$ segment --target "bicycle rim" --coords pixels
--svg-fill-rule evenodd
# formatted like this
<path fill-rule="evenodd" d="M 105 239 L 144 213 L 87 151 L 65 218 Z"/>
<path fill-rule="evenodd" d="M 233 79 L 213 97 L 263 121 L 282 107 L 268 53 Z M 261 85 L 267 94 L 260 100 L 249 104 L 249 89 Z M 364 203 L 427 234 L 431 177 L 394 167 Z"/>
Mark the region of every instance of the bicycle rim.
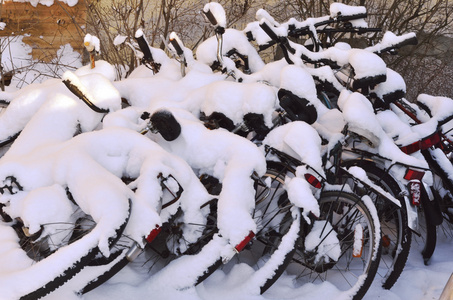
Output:
<path fill-rule="evenodd" d="M 320 284 L 327 281 L 334 285 L 339 290 L 347 293 L 354 299 L 361 299 L 368 289 L 376 274 L 380 258 L 380 243 L 377 237 L 379 230 L 367 206 L 355 195 L 348 193 L 331 191 L 322 193 L 320 200 L 320 216 L 317 222 L 322 222 L 323 232 L 317 236 L 319 241 L 314 250 L 308 251 L 306 247 L 307 237 L 299 243 L 293 261 L 299 266 L 295 269 L 298 282 Z M 329 239 L 338 243 L 327 243 Z M 327 244 L 323 246 L 325 240 Z"/>
<path fill-rule="evenodd" d="M 256 181 L 256 187 L 255 208 L 253 213 L 253 217 L 257 225 L 257 231 L 254 239 L 222 269 L 227 273 L 235 264 L 242 263 L 249 265 L 255 272 L 252 277 L 254 281 L 259 287 L 261 294 L 271 287 L 277 280 L 285 270 L 295 252 L 294 246 L 300 231 L 300 219 L 298 212 L 294 212 L 284 187 L 284 175 L 277 170 L 273 169 L 269 169 L 261 179 Z M 280 247 L 284 238 L 290 241 L 291 247 Z M 271 257 L 275 260 L 270 261 Z"/>

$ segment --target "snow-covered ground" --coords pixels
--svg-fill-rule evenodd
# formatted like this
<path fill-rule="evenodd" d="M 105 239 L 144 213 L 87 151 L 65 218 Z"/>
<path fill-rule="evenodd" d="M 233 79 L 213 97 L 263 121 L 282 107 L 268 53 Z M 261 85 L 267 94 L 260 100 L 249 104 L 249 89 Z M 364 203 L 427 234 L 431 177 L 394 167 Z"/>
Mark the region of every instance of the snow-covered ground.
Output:
<path fill-rule="evenodd" d="M 312 285 L 298 286 L 294 277 L 286 273 L 263 295 L 257 295 L 248 290 L 246 284 L 249 272 L 247 265 L 237 265 L 233 271 L 227 275 L 221 270 L 217 271 L 197 287 L 181 291 L 173 289 L 170 284 L 159 281 L 154 281 L 152 277 L 147 276 L 146 270 L 136 269 L 128 266 L 107 283 L 80 298 L 74 295 L 70 285 L 77 286 L 75 280 L 63 288 L 43 299 L 91 300 L 150 299 L 148 298 L 163 300 L 167 299 L 196 300 L 225 300 L 230 299 L 259 300 L 270 299 L 304 300 L 341 299 L 341 294 L 327 283 L 318 286 Z M 377 299 L 394 300 L 424 300 L 439 299 L 444 287 L 453 271 L 453 261 L 451 253 L 453 245 L 453 240 L 444 238 L 440 240 L 430 264 L 425 267 L 420 252 L 419 244 L 413 243 L 407 265 L 400 278 L 391 290 L 385 290 L 375 281 L 364 299 L 371 300 Z M 178 272 L 185 273 L 185 267 L 181 266 Z"/>

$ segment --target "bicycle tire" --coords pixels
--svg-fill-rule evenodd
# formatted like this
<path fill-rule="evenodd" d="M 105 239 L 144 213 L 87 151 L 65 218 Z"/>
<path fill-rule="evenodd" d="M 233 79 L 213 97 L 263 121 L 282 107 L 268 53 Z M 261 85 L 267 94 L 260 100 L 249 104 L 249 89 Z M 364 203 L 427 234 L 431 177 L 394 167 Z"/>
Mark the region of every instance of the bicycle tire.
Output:
<path fill-rule="evenodd" d="M 254 238 L 245 249 L 236 255 L 232 262 L 233 264 L 240 263 L 246 263 L 252 267 L 255 271 L 254 275 L 260 279 L 256 281 L 261 294 L 267 291 L 280 277 L 286 269 L 290 262 L 296 250 L 295 246 L 300 235 L 301 227 L 301 218 L 298 210 L 295 214 L 290 211 L 294 207 L 290 202 L 286 191 L 284 187 L 286 166 L 273 162 L 267 162 L 267 172 L 262 176 L 261 181 L 256 181 L 256 202 L 253 217 L 257 225 L 257 232 Z M 293 247 L 280 247 L 285 238 L 291 242 Z M 277 254 L 280 259 L 273 266 L 270 262 L 270 258 L 276 258 Z M 266 187 L 262 182 L 270 181 Z M 260 277 L 264 275 L 265 281 Z"/>
<path fill-rule="evenodd" d="M 59 223 L 60 226 L 66 225 L 56 234 L 62 234 L 63 231 L 67 231 L 69 238 L 65 244 L 49 246 L 52 242 L 52 237 L 49 235 L 34 241 L 35 237 L 31 237 L 26 235 L 23 230 L 20 221 L 13 223 L 14 225 L 10 227 L 18 236 L 20 247 L 26 252 L 28 257 L 33 260 L 37 264 L 43 264 L 47 263 L 54 264 L 53 255 L 64 248 L 66 249 L 72 246 L 77 247 L 81 246 L 77 242 L 90 237 L 90 233 L 99 225 L 95 222 L 78 207 L 76 220 L 73 224 L 67 223 L 65 224 Z M 79 251 L 80 256 L 73 258 L 72 262 L 65 263 L 61 262 L 65 267 L 64 271 L 60 272 L 60 275 L 51 278 L 43 285 L 31 291 L 27 291 L 18 298 L 22 300 L 35 300 L 43 297 L 60 287 L 76 275 L 96 257 L 100 252 L 99 246 L 93 246 L 83 251 Z M 108 243 L 110 247 L 115 244 L 125 228 L 129 219 L 130 211 L 130 200 L 129 203 L 127 216 L 118 227 L 108 238 Z M 3 219 L 6 216 L 2 215 Z"/>
<path fill-rule="evenodd" d="M 389 205 L 384 201 L 379 200 L 379 197 L 373 197 L 368 193 L 371 197 L 377 208 L 381 227 L 382 243 L 381 268 L 387 271 L 381 275 L 379 271 L 377 275 L 382 277 L 382 287 L 386 289 L 391 289 L 402 273 L 407 261 L 410 251 L 412 236 L 412 232 L 408 225 L 408 219 L 405 199 L 400 197 L 402 191 L 399 185 L 394 178 L 373 163 L 368 161 L 353 161 L 344 163 L 349 166 L 356 165 L 361 167 L 366 173 L 369 179 L 399 200 L 401 207 L 399 208 L 393 205 Z"/>
<path fill-rule="evenodd" d="M 257 233 L 250 243 L 240 252 L 235 255 L 228 263 L 223 264 L 222 260 L 218 260 L 208 268 L 197 284 L 203 281 L 218 269 L 220 268 L 227 272 L 236 264 L 241 263 L 246 263 L 254 269 L 253 284 L 262 294 L 268 290 L 278 279 L 283 273 L 290 262 L 295 252 L 295 247 L 287 247 L 279 250 L 279 246 L 284 238 L 294 245 L 300 234 L 300 225 L 301 219 L 298 210 L 294 213 L 290 212 L 292 206 L 289 201 L 287 194 L 283 187 L 285 176 L 284 170 L 285 166 L 274 162 L 268 162 L 268 168 L 262 179 L 270 178 L 270 185 L 273 193 L 269 191 L 268 186 L 264 186 L 262 180 L 256 180 L 255 184 L 256 194 L 256 204 L 255 209 L 252 215 L 257 224 Z M 266 264 L 271 256 L 278 250 L 280 260 L 271 264 Z"/>
<path fill-rule="evenodd" d="M 130 262 L 126 256 L 128 249 L 126 248 L 122 250 L 110 255 L 107 259 L 102 258 L 102 262 L 96 263 L 96 259 L 93 259 L 86 268 L 93 267 L 98 267 L 102 266 L 106 268 L 106 271 L 101 273 L 93 279 L 86 284 L 82 289 L 77 292 L 78 295 L 86 294 L 106 282 L 124 268 Z"/>
<path fill-rule="evenodd" d="M 435 172 L 433 172 L 434 180 L 433 184 L 431 188 L 435 199 L 438 199 L 440 211 L 442 216 L 442 224 L 437 227 L 437 232 L 438 238 L 442 238 L 449 239 L 453 238 L 453 197 L 449 189 L 445 185 L 441 176 Z"/>
<path fill-rule="evenodd" d="M 366 293 L 373 281 L 379 266 L 381 249 L 379 224 L 375 222 L 376 212 L 371 202 L 367 204 L 355 194 L 339 191 L 326 191 L 321 194 L 319 202 L 321 214 L 317 221 L 328 230 L 321 242 L 329 237 L 333 237 L 330 233 L 335 232 L 339 243 L 336 247 L 341 251 L 336 260 L 327 256 L 327 252 L 320 258 L 316 258 L 317 252 L 308 251 L 305 244 L 308 236 L 302 238 L 292 261 L 298 265 L 296 276 L 298 281 L 315 284 L 327 281 L 336 286 L 340 291 L 347 292 L 352 299 L 361 299 Z M 361 240 L 362 247 L 358 249 L 356 243 Z M 341 224 L 345 219 L 349 222 Z M 320 242 L 314 249 L 321 245 Z"/>
<path fill-rule="evenodd" d="M 434 198 L 434 201 L 427 200 L 422 202 L 422 206 L 424 214 L 423 224 L 425 230 L 426 244 L 422 252 L 425 264 L 429 264 L 429 260 L 433 253 L 437 239 L 442 237 L 451 238 L 453 235 L 453 212 L 452 214 L 453 201 L 452 190 L 453 184 L 449 176 L 449 170 L 451 167 L 451 160 L 438 148 L 436 149 L 426 149 L 421 151 L 429 165 L 434 177 L 433 185 L 430 188 Z"/>
<path fill-rule="evenodd" d="M 430 205 L 428 196 L 426 191 L 422 187 L 421 192 L 421 204 L 418 208 L 420 235 L 416 241 L 421 239 L 421 243 L 419 240 L 418 242 L 423 244 L 423 248 L 421 252 L 425 265 L 428 265 L 431 258 L 435 250 L 437 242 L 437 227 L 433 219 L 430 214 L 428 206 Z"/>
<path fill-rule="evenodd" d="M 121 237 L 119 242 L 115 246 L 115 252 L 107 258 L 102 256 L 98 259 L 93 260 L 88 267 L 101 268 L 106 270 L 101 271 L 84 286 L 77 294 L 81 295 L 89 292 L 103 284 L 121 271 L 127 264 L 133 268 L 147 268 L 150 275 L 157 273 L 174 260 L 183 255 L 194 255 L 200 252 L 203 247 L 209 242 L 217 231 L 215 226 L 199 224 L 189 224 L 192 226 L 197 226 L 205 228 L 202 236 L 194 243 L 187 243 L 187 249 L 183 253 L 179 253 L 168 247 L 168 243 L 172 244 L 173 242 L 181 239 L 182 233 L 180 230 L 181 225 L 177 220 L 182 214 L 180 208 L 177 213 L 167 222 L 162 225 L 160 233 L 148 244 L 147 243 L 139 254 L 140 258 L 135 261 L 127 257 L 128 252 L 135 247 L 135 242 L 126 236 Z M 212 271 L 206 271 L 198 277 L 195 285 L 200 283 L 217 269 L 212 266 L 209 268 L 214 268 Z M 212 213 L 210 213 L 207 219 L 212 219 Z"/>

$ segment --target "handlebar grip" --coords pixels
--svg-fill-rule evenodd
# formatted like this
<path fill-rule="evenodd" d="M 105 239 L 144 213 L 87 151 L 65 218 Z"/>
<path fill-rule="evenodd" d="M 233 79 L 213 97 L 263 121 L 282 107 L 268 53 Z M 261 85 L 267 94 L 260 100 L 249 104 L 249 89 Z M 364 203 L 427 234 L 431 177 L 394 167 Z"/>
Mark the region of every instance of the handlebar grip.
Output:
<path fill-rule="evenodd" d="M 267 20 L 263 19 L 262 19 L 259 24 L 260 26 L 267 35 L 274 41 L 279 42 L 279 38 L 277 34 L 273 31 L 269 25 Z"/>
<path fill-rule="evenodd" d="M 80 99 L 88 106 L 94 111 L 98 113 L 107 113 L 110 111 L 107 109 L 101 108 L 94 104 L 84 92 L 79 88 L 81 84 L 78 80 L 78 78 L 70 73 L 65 73 L 64 77 L 66 78 L 62 80 L 62 81 L 68 89 L 69 90 L 76 96 Z"/>
<path fill-rule="evenodd" d="M 150 62 L 154 61 L 148 44 L 143 35 L 142 35 L 138 37 L 136 36 L 135 38 L 138 44 L 140 49 L 144 55 L 144 57 L 143 57 L 145 61 Z"/>
<path fill-rule="evenodd" d="M 398 48 L 409 45 L 416 45 L 418 44 L 418 40 L 416 36 L 414 36 L 402 42 L 397 46 Z"/>
<path fill-rule="evenodd" d="M 202 10 L 202 11 L 206 17 L 209 22 L 214 26 L 218 25 L 218 23 L 215 17 L 211 11 L 209 9 L 208 11 Z"/>
<path fill-rule="evenodd" d="M 341 22 L 346 22 L 354 20 L 363 19 L 367 18 L 367 13 L 365 12 L 366 13 L 361 13 L 353 15 L 339 15 L 334 18 L 336 21 Z"/>
<path fill-rule="evenodd" d="M 176 52 L 178 56 L 182 56 L 184 52 L 183 51 L 176 38 L 170 38 L 170 42 L 176 51 Z"/>

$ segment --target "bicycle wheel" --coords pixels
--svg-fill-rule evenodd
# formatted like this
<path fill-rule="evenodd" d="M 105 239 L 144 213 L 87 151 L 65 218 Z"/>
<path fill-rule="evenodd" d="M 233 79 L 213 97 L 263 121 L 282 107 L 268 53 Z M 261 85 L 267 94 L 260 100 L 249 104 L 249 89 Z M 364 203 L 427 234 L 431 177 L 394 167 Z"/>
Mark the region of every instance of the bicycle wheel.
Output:
<path fill-rule="evenodd" d="M 26 280 L 27 272 L 32 276 L 36 269 L 42 270 L 42 278 L 29 283 L 20 291 L 12 291 L 17 295 L 12 298 L 29 299 L 38 299 L 57 289 L 78 273 L 93 260 L 96 256 L 100 254 L 100 250 L 94 241 L 98 237 L 97 227 L 101 225 L 93 221 L 91 217 L 83 212 L 80 208 L 74 205 L 75 209 L 71 219 L 75 222 L 62 223 L 64 222 L 42 224 L 41 230 L 34 234 L 30 234 L 20 219 L 10 220 L 8 216 L 3 213 L 2 217 L 4 221 L 1 225 L 10 238 L 16 236 L 20 247 L 29 259 L 30 263 L 27 269 L 19 270 Z M 127 223 L 130 211 L 126 214 L 126 218 L 118 228 L 112 232 L 108 238 L 109 247 L 114 245 L 123 231 Z M 52 273 L 47 270 L 55 270 L 55 265 L 59 265 L 57 269 L 62 271 L 56 273 Z M 46 282 L 38 287 L 38 283 L 33 282 Z M 49 230 L 50 226 L 54 228 Z"/>
<path fill-rule="evenodd" d="M 226 265 L 223 267 L 224 271 L 228 272 L 235 264 L 242 263 L 248 264 L 255 271 L 251 278 L 253 285 L 259 287 L 261 294 L 270 288 L 284 272 L 296 250 L 295 245 L 301 229 L 301 220 L 299 210 L 294 207 L 290 202 L 286 191 L 284 188 L 285 172 L 285 166 L 276 163 L 268 162 L 268 168 L 266 174 L 260 179 L 256 179 L 255 184 L 256 194 L 255 201 L 255 208 L 252 215 L 257 225 L 257 231 L 254 239 Z"/>
<path fill-rule="evenodd" d="M 255 178 L 256 199 L 255 208 L 252 215 L 257 225 L 257 231 L 254 238 L 247 245 L 243 250 L 238 253 L 226 264 L 219 260 L 208 268 L 202 277 L 199 278 L 197 284 L 203 281 L 215 271 L 220 268 L 227 273 L 237 264 L 242 263 L 248 264 L 255 271 L 251 279 L 252 285 L 260 290 L 260 293 L 264 293 L 281 275 L 285 270 L 291 259 L 295 251 L 294 245 L 299 236 L 301 218 L 299 211 L 290 204 L 286 191 L 283 187 L 285 176 L 282 172 L 284 167 L 275 163 L 269 163 L 267 173 L 261 178 Z M 216 211 L 215 203 L 213 201 L 211 209 L 211 219 L 208 220 L 208 226 L 204 231 L 202 240 L 204 242 L 196 244 L 190 248 L 191 252 L 200 250 L 217 231 L 215 224 L 216 215 L 212 212 Z M 211 189 L 219 191 L 218 187 L 214 184 Z M 284 241 L 285 247 L 280 247 Z"/>
<path fill-rule="evenodd" d="M 182 210 L 174 207 L 183 191 L 177 180 L 173 181 L 179 186 L 178 190 L 173 190 L 164 183 L 170 178 L 175 179 L 172 175 L 165 177 L 157 176 L 161 181 L 162 192 L 161 199 L 162 210 L 169 209 L 174 209 L 175 213 L 170 218 L 162 227 L 158 226 L 151 229 L 148 236 L 142 238 L 146 243 L 144 249 L 134 240 L 130 237 L 123 234 L 111 250 L 109 257 L 99 256 L 92 261 L 87 268 L 91 268 L 90 274 L 92 274 L 91 280 L 77 293 L 82 294 L 87 293 L 101 285 L 117 274 L 127 265 L 133 268 L 143 269 L 146 264 L 150 272 L 155 272 L 160 269 L 172 260 L 176 258 L 176 255 L 172 255 L 168 247 L 167 242 L 174 243 L 182 238 L 181 226 L 185 225 L 177 221 L 182 215 Z M 122 182 L 129 183 L 134 179 L 124 177 Z M 153 250 L 156 257 L 150 257 L 149 253 Z M 186 226 L 199 226 L 194 224 L 189 224 Z M 159 263 L 164 260 L 166 263 Z M 160 264 L 160 268 L 156 267 Z"/>
<path fill-rule="evenodd" d="M 418 208 L 419 231 L 420 235 L 415 235 L 415 241 L 424 248 L 421 251 L 425 266 L 429 264 L 429 261 L 433 254 L 436 246 L 437 240 L 437 227 L 434 221 L 432 211 L 430 208 L 431 202 L 428 197 L 427 193 L 423 187 L 421 190 L 421 204 Z"/>
<path fill-rule="evenodd" d="M 429 259 L 433 253 L 438 238 L 445 238 L 449 239 L 453 237 L 453 201 L 452 190 L 453 184 L 449 176 L 451 169 L 451 162 L 444 152 L 439 149 L 429 149 L 421 151 L 427 161 L 433 174 L 433 185 L 429 188 L 435 201 L 423 201 L 422 206 L 424 214 L 424 224 L 426 230 L 427 244 L 422 253 L 425 260 L 425 264 L 429 263 Z"/>
<path fill-rule="evenodd" d="M 217 203 L 213 200 L 204 205 L 199 210 L 206 210 L 202 214 L 206 213 L 206 217 L 203 223 L 184 223 L 184 213 L 179 206 L 167 222 L 163 223 L 155 237 L 145 245 L 143 250 L 136 252 L 136 243 L 130 238 L 123 235 L 115 245 L 112 255 L 107 258 L 101 256 L 97 259 L 93 260 L 90 265 L 93 269 L 94 276 L 90 282 L 79 291 L 79 294 L 84 294 L 94 289 L 110 279 L 127 265 L 133 269 L 145 270 L 151 275 L 157 274 L 175 260 L 184 256 L 195 256 L 201 252 L 203 248 L 211 242 L 218 231 L 216 224 L 217 216 Z M 200 283 L 216 270 L 223 263 L 219 255 L 218 260 L 206 259 L 202 262 L 203 266 L 196 270 L 192 270 L 191 275 L 187 275 L 186 280 L 178 283 L 176 288 L 181 289 L 187 288 Z M 197 232 L 199 237 L 195 242 L 184 239 L 184 228 L 192 233 Z M 179 197 L 177 192 L 174 193 L 169 190 L 163 192 L 168 196 Z M 164 210 L 176 202 L 176 198 L 162 206 Z M 133 249 L 136 254 L 131 257 L 128 256 Z"/>
<path fill-rule="evenodd" d="M 442 216 L 443 220 L 441 225 L 437 227 L 438 237 L 441 238 L 449 239 L 453 238 L 453 196 L 451 192 L 444 184 L 441 176 L 434 173 L 434 179 L 432 187 L 432 190 L 435 200 L 436 198 L 440 205 L 440 209 Z"/>
<path fill-rule="evenodd" d="M 408 219 L 405 199 L 400 197 L 402 193 L 401 189 L 393 177 L 372 163 L 362 161 L 353 163 L 359 165 L 366 173 L 369 179 L 399 200 L 401 207 L 389 204 L 387 201 L 371 191 L 365 191 L 372 199 L 376 207 L 378 214 L 381 227 L 382 243 L 382 252 L 380 266 L 377 276 L 381 278 L 382 285 L 385 289 L 389 289 L 393 286 L 400 276 L 406 264 L 410 250 L 412 236 L 412 232 L 408 225 Z"/>
<path fill-rule="evenodd" d="M 378 221 L 372 216 L 376 213 L 375 209 L 354 194 L 337 191 L 322 192 L 319 202 L 320 208 L 320 217 L 314 223 L 313 227 L 306 237 L 304 237 L 298 245 L 293 261 L 298 265 L 297 272 L 297 280 L 303 283 L 311 283 L 318 284 L 327 281 L 336 286 L 339 290 L 347 293 L 354 299 L 361 299 L 369 288 L 376 274 L 380 259 L 380 233 Z"/>

